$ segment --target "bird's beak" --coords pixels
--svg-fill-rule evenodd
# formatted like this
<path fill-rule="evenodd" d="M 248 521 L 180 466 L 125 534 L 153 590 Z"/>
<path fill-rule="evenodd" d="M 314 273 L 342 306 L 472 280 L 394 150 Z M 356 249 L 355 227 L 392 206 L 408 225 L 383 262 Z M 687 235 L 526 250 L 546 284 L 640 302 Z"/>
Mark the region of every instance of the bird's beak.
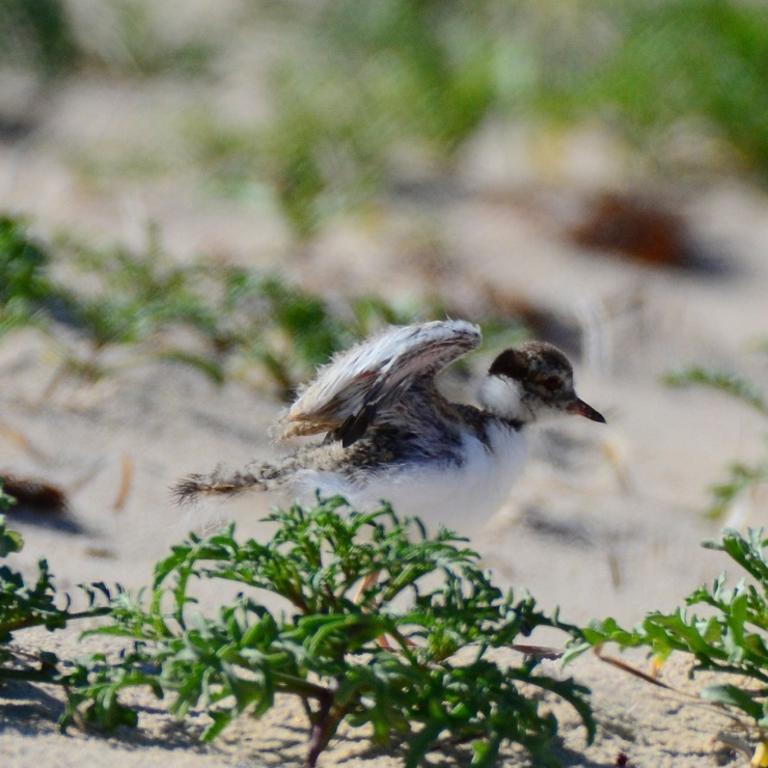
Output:
<path fill-rule="evenodd" d="M 601 423 L 606 423 L 605 418 L 596 410 L 582 400 L 578 398 L 569 406 L 568 405 L 567 412 L 583 416 L 593 421 Z"/>

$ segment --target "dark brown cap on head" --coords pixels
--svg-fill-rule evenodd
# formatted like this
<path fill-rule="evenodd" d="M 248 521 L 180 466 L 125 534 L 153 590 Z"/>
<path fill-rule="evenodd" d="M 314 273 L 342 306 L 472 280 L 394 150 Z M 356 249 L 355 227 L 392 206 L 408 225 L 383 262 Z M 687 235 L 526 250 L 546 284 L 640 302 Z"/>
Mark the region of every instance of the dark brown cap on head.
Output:
<path fill-rule="evenodd" d="M 552 368 L 561 369 L 572 373 L 573 369 L 569 360 L 563 352 L 553 345 L 545 342 L 530 342 L 521 348 L 528 349 L 531 355 L 539 358 L 546 365 Z"/>
<path fill-rule="evenodd" d="M 528 374 L 528 367 L 527 362 L 521 353 L 514 349 L 507 349 L 496 357 L 488 371 L 489 375 L 502 375 L 511 378 L 521 380 Z"/>
<path fill-rule="evenodd" d="M 563 371 L 572 374 L 572 367 L 566 356 L 555 346 L 546 342 L 532 341 L 521 345 L 516 349 L 508 349 L 501 353 L 493 362 L 489 370 L 489 375 L 500 375 L 519 380 L 530 378 L 532 374 L 547 369 Z"/>

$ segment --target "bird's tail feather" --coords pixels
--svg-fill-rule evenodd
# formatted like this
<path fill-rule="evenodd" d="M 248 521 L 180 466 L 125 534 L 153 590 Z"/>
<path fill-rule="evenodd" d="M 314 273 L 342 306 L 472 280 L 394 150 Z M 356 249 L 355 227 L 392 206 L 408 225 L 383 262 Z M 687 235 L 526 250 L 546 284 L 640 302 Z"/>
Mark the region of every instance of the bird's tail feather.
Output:
<path fill-rule="evenodd" d="M 271 465 L 262 465 L 254 471 L 244 470 L 226 474 L 219 468 L 209 474 L 192 474 L 179 481 L 172 489 L 173 495 L 177 502 L 182 504 L 194 502 L 203 496 L 234 496 L 251 490 L 268 490 L 273 487 L 276 473 Z"/>

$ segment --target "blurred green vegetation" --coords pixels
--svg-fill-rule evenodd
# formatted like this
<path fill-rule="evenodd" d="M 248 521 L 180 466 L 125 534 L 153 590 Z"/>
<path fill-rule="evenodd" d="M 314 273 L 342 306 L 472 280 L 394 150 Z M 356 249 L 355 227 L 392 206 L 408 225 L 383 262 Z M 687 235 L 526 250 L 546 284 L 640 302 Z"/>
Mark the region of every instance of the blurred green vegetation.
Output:
<path fill-rule="evenodd" d="M 584 118 L 596 114 L 607 117 L 646 152 L 652 152 L 654 144 L 664 140 L 664 133 L 682 121 L 698 121 L 737 151 L 745 165 L 768 179 L 768 8 L 767 4 L 721 0 L 668 0 L 617 4 L 607 17 L 616 41 L 601 55 L 579 68 L 560 71 L 558 81 L 542 101 L 546 111 L 567 118 Z"/>
<path fill-rule="evenodd" d="M 450 171 L 457 153 L 489 116 L 566 124 L 604 120 L 651 160 L 662 160 L 673 130 L 680 126 L 710 136 L 733 150 L 743 168 L 768 178 L 768 7 L 762 4 L 707 0 L 551 3 L 444 0 L 381 0 L 369 3 L 333 0 L 308 10 L 303 3 L 286 3 L 281 9 L 282 22 L 299 31 L 300 44 L 285 51 L 275 70 L 273 85 L 274 119 L 264 130 L 218 130 L 213 117 L 199 137 L 203 146 L 215 151 L 215 171 L 229 180 L 228 190 L 256 176 L 268 179 L 285 216 L 299 237 L 311 236 L 332 214 L 354 207 L 387 188 L 403 173 L 441 174 Z"/>
<path fill-rule="evenodd" d="M 0 218 L 0 300 L 6 307 L 13 299 L 32 307 L 49 293 L 51 289 L 46 273 L 48 262 L 47 253 L 36 243 L 26 236 L 26 226 L 24 220 L 3 214 Z"/>
<path fill-rule="evenodd" d="M 113 28 L 119 41 L 119 45 L 104 45 L 91 49 L 84 40 L 82 44 L 90 64 L 145 77 L 172 74 L 189 77 L 207 74 L 210 61 L 216 50 L 215 41 L 192 36 L 180 41 L 173 41 L 159 29 L 152 14 L 152 5 L 144 0 L 105 0 L 104 4 L 111 15 Z"/>
<path fill-rule="evenodd" d="M 692 386 L 702 386 L 716 390 L 743 403 L 763 419 L 768 419 L 768 399 L 764 393 L 750 381 L 730 372 L 718 371 L 696 366 L 679 371 L 666 374 L 662 380 L 668 386 L 678 388 Z M 726 478 L 710 487 L 712 501 L 707 513 L 710 518 L 719 520 L 729 513 L 746 494 L 768 482 L 768 452 L 766 454 L 748 464 L 743 462 L 734 462 L 729 465 Z"/>
<path fill-rule="evenodd" d="M 76 63 L 78 48 L 65 6 L 60 0 L 4 0 L 0 5 L 0 64 L 12 64 L 29 67 L 37 71 L 41 76 L 50 77 L 71 69 Z"/>
<path fill-rule="evenodd" d="M 26 235 L 26 223 L 21 219 L 6 215 L 0 215 L 0 337 L 18 327 L 34 323 L 44 300 L 51 295 L 53 289 L 47 276 L 48 260 L 47 252 Z"/>
<path fill-rule="evenodd" d="M 270 68 L 269 117 L 258 124 L 234 120 L 203 103 L 181 130 L 192 160 L 212 181 L 215 192 L 246 198 L 268 192 L 299 239 L 310 238 L 334 215 L 356 208 L 406 181 L 449 174 L 461 149 L 489 118 L 567 125 L 605 122 L 661 169 L 669 160 L 669 142 L 711 138 L 740 169 L 768 179 L 768 5 L 738 0 L 628 0 L 619 4 L 582 0 L 569 3 L 491 0 L 376 0 L 324 0 L 319 2 L 250 0 L 230 15 L 230 37 L 203 25 L 172 35 L 149 0 L 108 0 L 93 10 L 92 17 L 73 14 L 63 0 L 6 0 L 0 11 L 0 59 L 23 60 L 47 74 L 83 67 L 142 77 L 160 75 L 225 77 L 227 46 L 252 32 L 257 47 L 265 30 L 282 43 L 255 59 L 254 79 L 263 82 L 263 68 Z"/>
<path fill-rule="evenodd" d="M 0 220 L 0 331 L 10 332 L 32 324 L 51 342 L 60 364 L 44 394 L 50 397 L 64 379 L 73 377 L 94 381 L 123 367 L 161 358 L 195 368 L 219 384 L 234 376 L 256 384 L 267 383 L 278 396 L 288 400 L 297 386 L 334 353 L 389 325 L 445 317 L 449 312 L 445 305 L 426 296 L 418 309 L 394 306 L 380 297 L 368 295 L 332 300 L 287 283 L 280 275 L 203 260 L 187 265 L 174 264 L 162 246 L 157 228 L 149 226 L 145 246 L 137 251 L 119 245 L 99 248 L 64 235 L 47 244 L 31 235 L 25 220 L 5 215 Z M 520 317 L 491 315 L 478 319 L 485 329 L 487 346 L 491 349 L 519 340 L 525 334 Z M 120 365 L 106 362 L 108 354 L 121 348 L 125 354 Z"/>
<path fill-rule="evenodd" d="M 271 94 L 275 111 L 272 121 L 255 133 L 218 124 L 210 115 L 196 134 L 201 157 L 211 159 L 213 171 L 230 192 L 257 174 L 266 179 L 287 221 L 300 238 L 309 237 L 333 215 L 356 207 L 384 189 L 398 177 L 398 153 L 409 153 L 400 166 L 411 163 L 415 151 L 433 171 L 450 167 L 457 149 L 468 139 L 490 111 L 509 101 L 517 85 L 505 72 L 515 69 L 514 25 L 497 24 L 499 14 L 512 21 L 508 10 L 484 0 L 468 8 L 465 3 L 401 0 L 360 4 L 346 0 L 335 0 L 308 10 L 303 3 L 284 3 L 280 21 L 291 28 L 301 42 L 278 58 L 274 69 Z"/>
<path fill-rule="evenodd" d="M 144 0 L 104 0 L 81 15 L 87 22 L 78 24 L 69 3 L 59 0 L 4 0 L 0 5 L 0 64 L 31 68 L 45 79 L 71 74 L 79 69 L 99 69 L 125 75 L 144 77 L 172 74 L 184 76 L 196 76 L 208 73 L 208 66 L 216 50 L 217 42 L 193 36 L 176 41 L 165 31 L 159 29 L 152 4 Z"/>

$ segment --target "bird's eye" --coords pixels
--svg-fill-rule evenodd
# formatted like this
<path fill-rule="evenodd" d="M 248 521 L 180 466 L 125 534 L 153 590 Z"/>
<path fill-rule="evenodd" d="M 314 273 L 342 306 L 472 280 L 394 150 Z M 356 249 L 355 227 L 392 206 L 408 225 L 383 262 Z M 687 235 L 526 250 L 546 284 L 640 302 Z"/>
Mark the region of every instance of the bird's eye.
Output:
<path fill-rule="evenodd" d="M 560 380 L 556 377 L 552 376 L 545 379 L 541 383 L 544 388 L 551 392 L 557 390 L 561 385 Z"/>

